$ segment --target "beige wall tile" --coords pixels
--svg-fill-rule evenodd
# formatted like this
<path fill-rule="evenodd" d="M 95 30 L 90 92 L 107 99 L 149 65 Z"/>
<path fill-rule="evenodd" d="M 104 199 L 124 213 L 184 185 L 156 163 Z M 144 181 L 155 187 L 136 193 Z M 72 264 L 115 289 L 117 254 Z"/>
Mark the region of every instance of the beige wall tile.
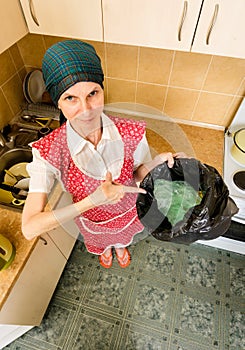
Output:
<path fill-rule="evenodd" d="M 167 85 L 171 69 L 171 66 L 174 52 L 170 50 L 164 50 L 144 47 L 140 47 L 139 61 L 138 76 L 138 81 L 153 83 Z"/>
<path fill-rule="evenodd" d="M 19 49 L 22 57 L 26 66 L 36 67 L 37 68 L 41 68 L 42 62 L 43 57 L 45 52 L 45 47 L 43 37 L 42 35 L 30 34 L 26 36 L 17 43 Z"/>
<path fill-rule="evenodd" d="M 201 122 L 209 123 L 217 125 L 223 125 L 223 120 L 230 105 L 231 105 L 233 97 L 232 96 L 217 94 L 202 92 L 198 102 L 193 116 L 193 120 Z"/>
<path fill-rule="evenodd" d="M 141 104 L 152 107 L 157 110 L 161 112 L 162 112 L 165 98 L 166 91 L 167 87 L 158 85 L 151 84 L 137 83 L 136 102 L 136 103 Z"/>
<path fill-rule="evenodd" d="M 173 67 L 170 79 L 170 85 L 172 86 L 189 88 L 194 89 L 201 89 L 205 77 L 211 60 L 212 56 L 195 53 L 183 52 L 177 51 L 175 54 Z"/>
<path fill-rule="evenodd" d="M 108 94 L 107 98 L 106 103 L 129 102 L 135 102 L 136 84 L 136 82 L 125 81 L 123 80 L 119 80 L 107 78 L 107 88 Z"/>
<path fill-rule="evenodd" d="M 231 94 L 237 94 L 245 75 L 245 60 L 236 58 L 216 56 L 213 56 L 212 62 L 210 66 L 209 70 L 203 89 L 207 91 Z"/>
<path fill-rule="evenodd" d="M 9 50 L 5 50 L 0 56 L 0 65 L 1 69 L 0 78 L 0 85 L 1 85 L 7 81 L 8 79 L 16 73 L 16 69 L 14 65 L 13 61 L 11 57 L 10 52 Z"/>
<path fill-rule="evenodd" d="M 237 93 L 238 96 L 242 96 L 245 97 L 245 77 L 244 77 L 241 83 Z"/>
<path fill-rule="evenodd" d="M 15 116 L 19 112 L 23 106 L 24 100 L 24 95 L 22 89 L 22 82 L 18 74 L 15 74 L 7 83 L 2 86 L 3 92 Z"/>
<path fill-rule="evenodd" d="M 113 44 L 106 44 L 106 53 L 107 75 L 109 77 L 132 80 L 136 80 L 137 75 L 138 53 L 138 47 L 134 46 L 123 45 Z"/>
<path fill-rule="evenodd" d="M 172 118 L 176 118 L 190 120 L 192 119 L 192 113 L 199 94 L 197 91 L 185 89 L 173 88 L 170 87 L 168 90 L 166 101 L 164 109 L 164 113 L 170 117 Z"/>
<path fill-rule="evenodd" d="M 9 124 L 8 123 L 14 116 L 13 112 L 12 112 L 8 103 L 5 97 L 1 88 L 0 89 L 0 129 L 2 129 L 5 125 Z"/>
<path fill-rule="evenodd" d="M 70 38 L 55 36 L 43 35 L 43 38 L 45 46 L 45 50 L 46 50 L 51 46 L 56 43 L 62 41 L 69 39 Z"/>
<path fill-rule="evenodd" d="M 17 70 L 19 70 L 24 67 L 24 62 L 21 55 L 18 47 L 17 44 L 15 44 L 9 48 L 10 53 L 13 60 L 15 66 Z"/>
<path fill-rule="evenodd" d="M 93 41 L 85 41 L 91 44 L 95 49 L 98 56 L 100 57 L 101 61 L 102 68 L 105 76 L 106 75 L 107 75 L 106 63 L 105 58 L 105 43 L 101 42 Z"/>
<path fill-rule="evenodd" d="M 225 127 L 229 126 L 233 119 L 243 99 L 242 97 L 233 97 L 233 99 L 228 109 L 227 110 L 222 122 L 222 125 L 227 126 Z M 245 115 L 244 117 L 244 123 L 245 121 Z"/>

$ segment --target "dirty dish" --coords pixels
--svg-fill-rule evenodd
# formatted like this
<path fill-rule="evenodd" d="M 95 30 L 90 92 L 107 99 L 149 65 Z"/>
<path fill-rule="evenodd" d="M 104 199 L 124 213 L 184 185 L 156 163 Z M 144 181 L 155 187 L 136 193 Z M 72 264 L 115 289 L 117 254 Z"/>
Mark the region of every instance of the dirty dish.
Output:
<path fill-rule="evenodd" d="M 14 200 L 14 198 L 11 193 L 12 192 L 9 192 L 0 188 L 0 202 L 9 204 L 13 202 L 12 201 Z"/>
<path fill-rule="evenodd" d="M 21 176 L 25 178 L 29 178 L 29 175 L 26 169 L 26 164 L 27 166 L 28 162 L 22 162 L 14 165 L 10 168 L 9 167 L 8 171 L 15 176 Z M 10 185 L 14 185 L 16 183 L 16 179 L 12 176 L 6 173 L 4 177 L 4 182 Z"/>

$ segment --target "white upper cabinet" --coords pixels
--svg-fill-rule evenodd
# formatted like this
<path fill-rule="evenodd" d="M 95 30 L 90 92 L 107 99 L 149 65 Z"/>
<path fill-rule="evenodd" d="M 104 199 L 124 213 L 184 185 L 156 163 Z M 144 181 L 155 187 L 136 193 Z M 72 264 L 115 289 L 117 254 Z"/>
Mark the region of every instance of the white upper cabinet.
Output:
<path fill-rule="evenodd" d="M 36 33 L 107 42 L 140 46 L 145 46 L 166 49 L 178 50 L 245 58 L 244 34 L 245 30 L 245 0 L 123 0 L 20 0 L 30 33 Z"/>
<path fill-rule="evenodd" d="M 190 0 L 188 1 L 178 0 L 103 0 L 104 37 L 105 42 L 162 48 L 189 51 L 191 46 L 193 36 L 197 22 L 202 2 L 202 0 Z"/>
<path fill-rule="evenodd" d="M 91 40 L 102 41 L 103 39 L 102 17 L 101 4 L 101 0 L 42 0 L 20 0 L 30 33 L 34 33 L 75 38 L 81 38 Z"/>
<path fill-rule="evenodd" d="M 245 23 L 245 0 L 163 0 L 102 0 L 103 6 L 104 32 L 104 39 L 106 42 L 145 46 L 168 49 L 180 50 L 245 58 L 245 47 L 244 43 Z"/>
<path fill-rule="evenodd" d="M 231 56 L 241 58 L 245 58 L 245 0 L 205 0 L 201 13 L 192 49 L 193 52 L 197 52 L 204 53 Z"/>
<path fill-rule="evenodd" d="M 25 22 L 22 12 L 21 7 L 18 0 L 1 0 L 0 23 L 1 21 L 0 44 L 0 54 L 7 49 L 28 33 L 28 29 Z"/>

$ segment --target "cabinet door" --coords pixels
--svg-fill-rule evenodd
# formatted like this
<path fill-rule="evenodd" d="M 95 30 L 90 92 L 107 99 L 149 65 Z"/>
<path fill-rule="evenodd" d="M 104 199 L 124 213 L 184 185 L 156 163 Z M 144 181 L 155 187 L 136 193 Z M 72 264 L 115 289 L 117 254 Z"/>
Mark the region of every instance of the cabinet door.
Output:
<path fill-rule="evenodd" d="M 0 324 L 19 325 L 39 325 L 46 310 L 67 261 L 50 238 L 48 235 L 42 235 L 43 239 L 39 239 L 24 268 L 9 295 L 0 312 Z"/>
<path fill-rule="evenodd" d="M 0 23 L 1 21 L 0 44 L 0 54 L 7 49 L 16 42 L 28 33 L 28 31 L 21 9 L 20 5 L 18 0 L 1 0 Z"/>
<path fill-rule="evenodd" d="M 49 1 L 37 0 L 20 0 L 30 33 L 34 33 L 45 34 L 55 36 L 60 36 L 85 39 L 90 40 L 102 41 L 103 39 L 101 4 L 101 0 L 53 0 Z M 35 17 L 37 23 L 35 23 Z"/>
<path fill-rule="evenodd" d="M 190 51 L 191 45 L 195 30 L 196 25 L 201 7 L 202 0 L 156 0 L 152 1 L 146 0 L 103 0 L 104 39 L 107 42 L 160 48 L 182 50 Z"/>
<path fill-rule="evenodd" d="M 245 0 L 237 0 L 233 1 L 229 0 L 205 0 L 204 3 L 199 21 L 192 49 L 193 52 L 196 52 L 229 56 L 241 58 L 245 58 L 245 47 L 244 43 L 245 23 Z"/>

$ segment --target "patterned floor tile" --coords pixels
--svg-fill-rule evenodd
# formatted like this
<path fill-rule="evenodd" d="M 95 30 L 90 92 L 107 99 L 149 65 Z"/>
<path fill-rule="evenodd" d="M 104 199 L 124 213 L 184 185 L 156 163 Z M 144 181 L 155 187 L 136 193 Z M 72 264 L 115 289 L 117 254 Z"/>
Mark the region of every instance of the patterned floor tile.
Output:
<path fill-rule="evenodd" d="M 204 296 L 200 295 L 196 296 L 195 291 L 185 290 L 181 290 L 177 303 L 177 307 L 175 311 L 175 315 L 174 334 L 181 337 L 187 338 L 201 345 L 206 344 L 211 347 L 219 345 L 219 338 L 220 320 L 221 306 L 219 300 L 211 300 Z"/>
<path fill-rule="evenodd" d="M 151 280 L 147 280 L 138 278 L 135 284 L 134 291 L 131 297 L 130 303 L 127 316 L 127 320 L 149 326 L 153 329 L 164 330 L 162 329 L 169 330 L 169 326 L 171 322 L 172 309 L 175 292 L 174 288 L 170 287 L 166 284 L 161 283 L 156 280 L 154 284 Z"/>
<path fill-rule="evenodd" d="M 71 331 L 71 327 L 73 323 L 77 309 L 77 307 L 67 302 L 60 301 L 59 299 L 54 299 L 49 306 L 40 326 L 36 327 L 32 329 L 27 333 L 22 336 L 22 344 L 32 344 L 36 349 L 41 350 L 53 350 L 58 348 L 56 347 L 62 348 L 67 340 Z"/>
<path fill-rule="evenodd" d="M 224 325 L 224 336 L 225 350 L 245 350 L 245 303 L 243 306 L 235 304 L 232 305 L 227 303 L 225 308 Z"/>
<path fill-rule="evenodd" d="M 144 327 L 138 325 L 133 323 L 127 322 L 123 327 L 121 338 L 118 345 L 117 349 L 120 350 L 167 350 L 168 346 L 169 339 L 167 334 L 163 334 L 163 332 L 157 332 L 151 329 Z"/>
<path fill-rule="evenodd" d="M 147 239 L 144 245 L 144 249 L 141 254 L 139 258 L 141 260 L 141 264 L 139 268 L 139 274 L 142 274 L 146 277 L 153 277 L 154 279 L 163 280 L 167 283 L 167 282 L 172 283 L 176 281 L 179 277 L 180 267 L 180 262 L 182 259 L 181 248 L 180 250 L 179 245 L 175 245 L 162 242 L 156 240 L 152 242 Z"/>
<path fill-rule="evenodd" d="M 216 350 L 220 348 L 216 346 L 209 347 L 211 346 L 209 345 L 202 344 L 195 342 L 190 341 L 187 339 L 185 339 L 174 337 L 171 342 L 171 345 L 169 350 Z"/>
<path fill-rule="evenodd" d="M 82 308 L 78 316 L 73 330 L 72 339 L 68 346 L 64 349 L 71 350 L 80 350 L 84 349 L 99 350 L 111 350 L 115 349 L 115 343 L 119 332 L 119 328 L 121 324 L 120 320 L 110 315 L 103 314 L 86 308 Z"/>
<path fill-rule="evenodd" d="M 196 288 L 199 294 L 200 293 L 220 296 L 222 294 L 223 284 L 223 269 L 224 269 L 223 265 L 222 252 L 215 250 L 211 251 L 205 247 L 202 249 L 197 249 L 197 247 L 191 247 L 189 248 L 185 248 L 184 252 L 185 252 L 184 258 L 182 266 L 181 279 L 181 285 L 191 289 Z"/>
<path fill-rule="evenodd" d="M 112 269 L 107 269 L 99 268 L 94 270 L 93 278 L 91 278 L 89 287 L 88 288 L 84 299 L 82 303 L 83 305 L 88 306 L 95 309 L 103 310 L 112 314 L 122 316 L 124 312 L 125 306 L 127 305 L 130 294 L 133 287 L 132 282 L 132 276 L 122 269 L 116 271 Z"/>

